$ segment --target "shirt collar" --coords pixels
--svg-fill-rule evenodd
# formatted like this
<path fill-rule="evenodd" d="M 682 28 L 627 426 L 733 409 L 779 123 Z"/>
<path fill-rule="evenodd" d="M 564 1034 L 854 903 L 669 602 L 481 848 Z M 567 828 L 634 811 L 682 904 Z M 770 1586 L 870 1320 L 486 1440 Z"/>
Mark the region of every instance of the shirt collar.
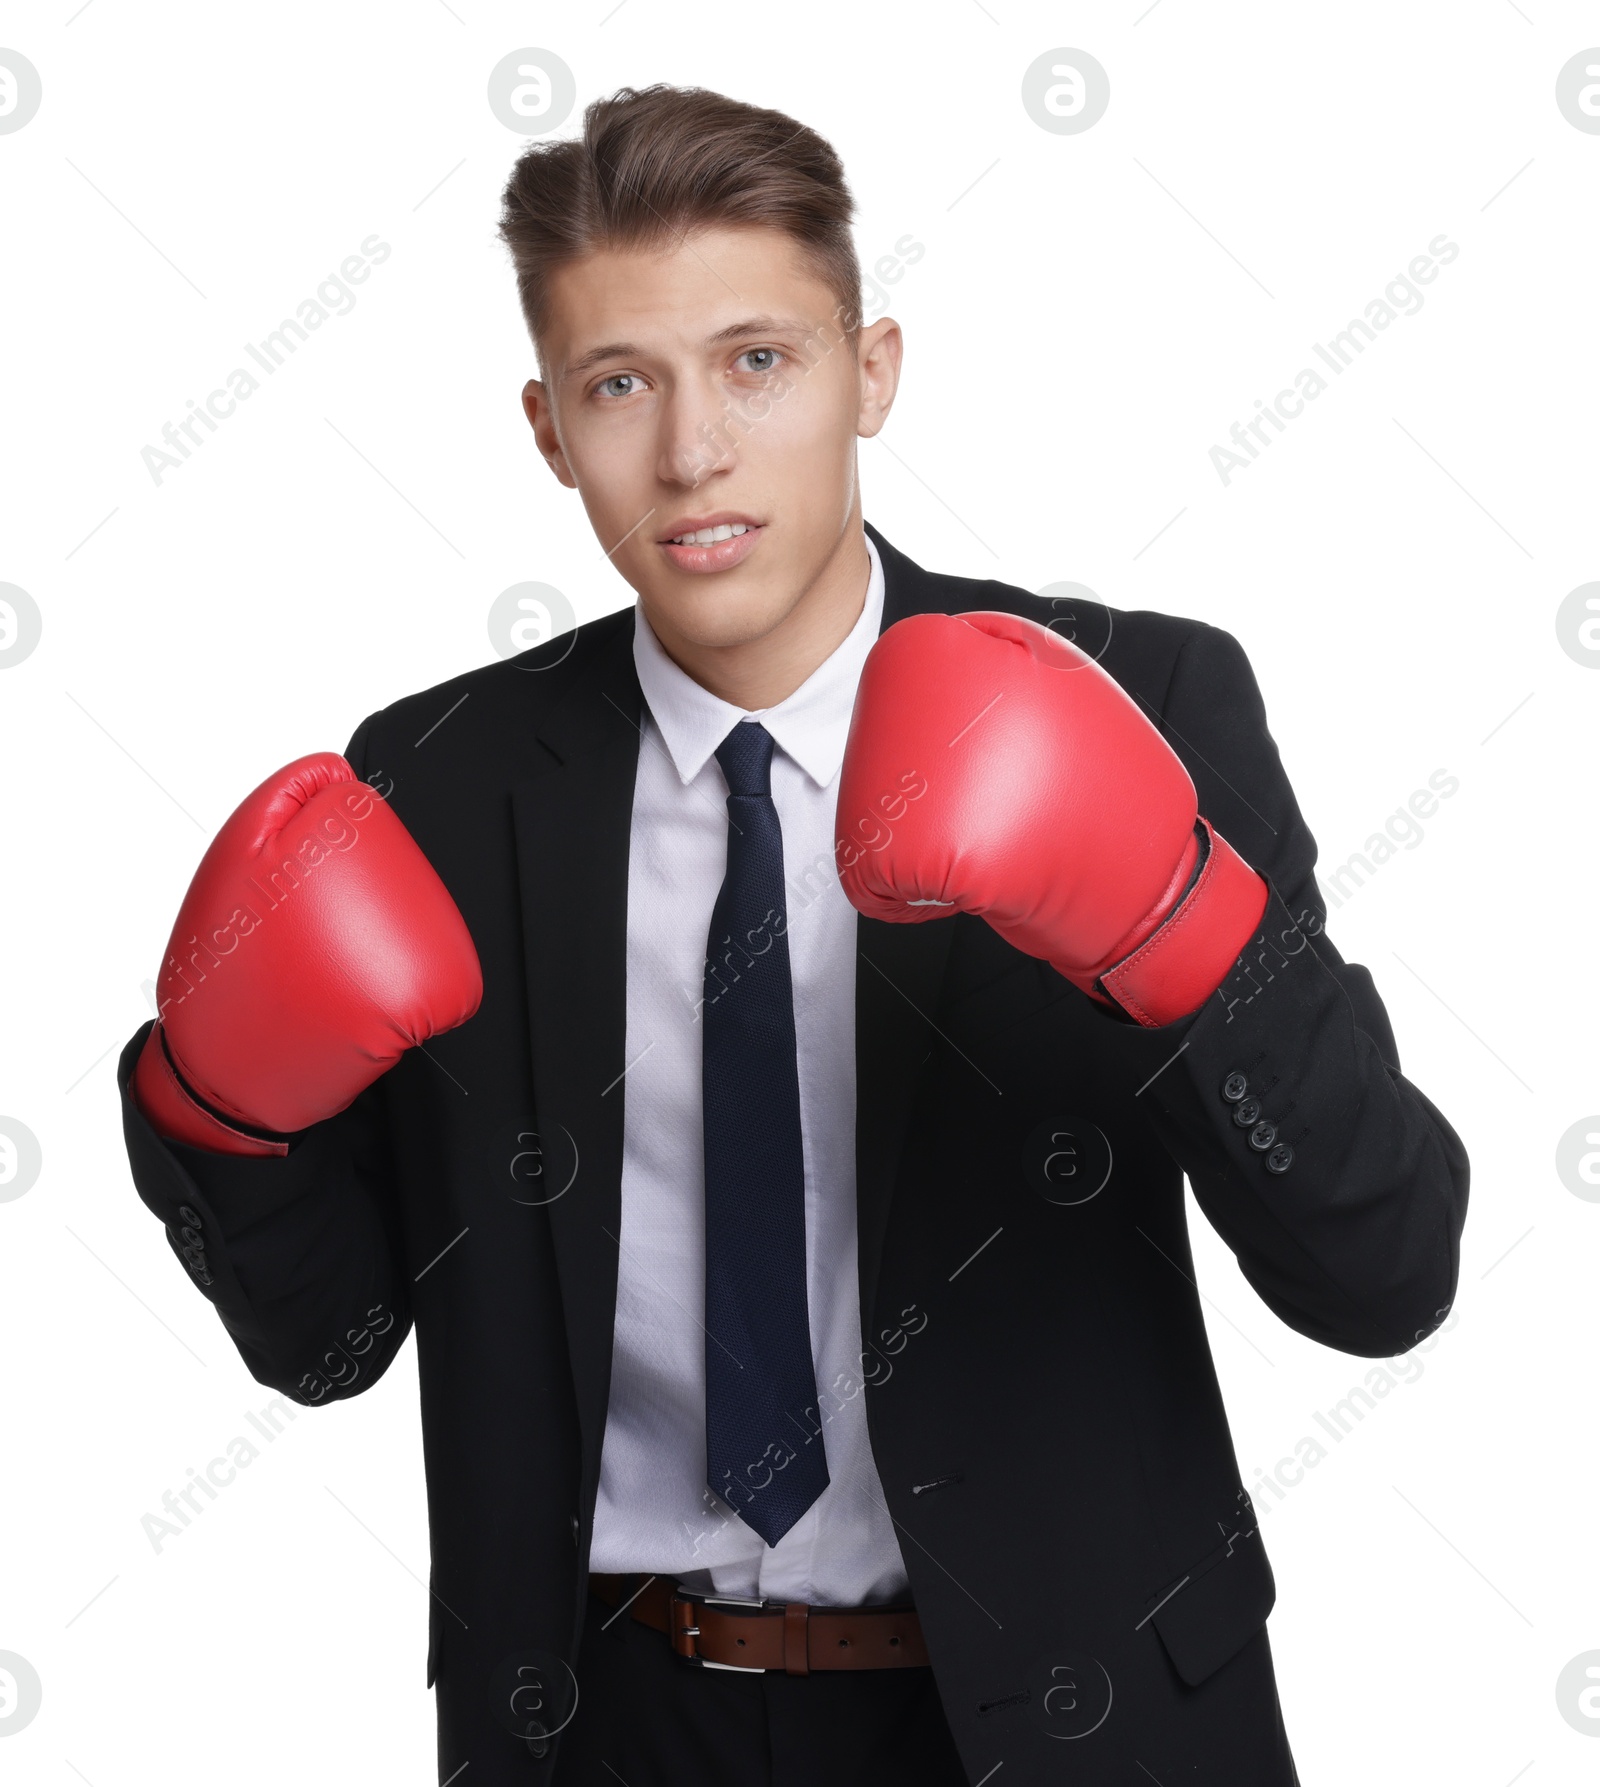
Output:
<path fill-rule="evenodd" d="M 860 673 L 881 626 L 885 581 L 878 552 L 870 536 L 863 534 L 871 565 L 864 607 L 853 628 L 823 663 L 783 701 L 764 710 L 745 710 L 707 691 L 668 656 L 636 599 L 633 656 L 642 692 L 683 785 L 693 781 L 737 722 L 757 717 L 784 751 L 821 787 L 828 787 L 840 768 Z"/>

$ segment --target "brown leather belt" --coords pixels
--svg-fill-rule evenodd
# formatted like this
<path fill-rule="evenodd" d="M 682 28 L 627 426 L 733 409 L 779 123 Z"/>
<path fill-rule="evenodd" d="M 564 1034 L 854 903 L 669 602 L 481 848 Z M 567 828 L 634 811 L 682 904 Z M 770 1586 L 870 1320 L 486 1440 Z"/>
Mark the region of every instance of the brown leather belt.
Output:
<path fill-rule="evenodd" d="M 906 1605 L 851 1608 L 812 1607 L 808 1604 L 757 1601 L 690 1593 L 669 1578 L 591 1572 L 590 1587 L 607 1605 L 626 1609 L 634 1620 L 668 1636 L 678 1656 L 704 1666 L 750 1670 L 782 1670 L 791 1675 L 806 1675 L 814 1670 L 928 1666 L 929 1660 L 915 1608 Z"/>

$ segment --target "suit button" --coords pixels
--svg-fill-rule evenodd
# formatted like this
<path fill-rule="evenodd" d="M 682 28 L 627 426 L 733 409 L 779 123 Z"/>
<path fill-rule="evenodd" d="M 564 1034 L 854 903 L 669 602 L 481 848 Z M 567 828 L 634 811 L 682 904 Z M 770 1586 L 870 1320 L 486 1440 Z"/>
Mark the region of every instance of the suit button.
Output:
<path fill-rule="evenodd" d="M 1278 1144 L 1266 1158 L 1267 1169 L 1277 1175 L 1288 1171 L 1294 1159 L 1293 1149 L 1286 1144 Z"/>
<path fill-rule="evenodd" d="M 179 1209 L 178 1214 L 183 1222 L 192 1226 L 198 1230 L 203 1228 L 203 1222 L 198 1213 L 191 1207 L 183 1204 Z"/>
<path fill-rule="evenodd" d="M 1224 1101 L 1235 1105 L 1243 1098 L 1248 1090 L 1248 1083 L 1246 1077 L 1242 1072 L 1235 1070 L 1228 1075 L 1222 1084 L 1221 1095 Z"/>
<path fill-rule="evenodd" d="M 1251 1147 L 1263 1153 L 1272 1147 L 1277 1137 L 1276 1125 L 1269 1120 L 1263 1120 L 1255 1125 L 1250 1132 L 1248 1139 Z"/>
<path fill-rule="evenodd" d="M 1261 1115 L 1260 1101 L 1255 1096 L 1248 1096 L 1235 1105 L 1232 1115 L 1232 1121 L 1238 1127 L 1248 1129 L 1260 1119 Z"/>
<path fill-rule="evenodd" d="M 572 1538 L 575 1548 L 579 1547 L 581 1527 L 578 1514 L 574 1512 L 570 1517 L 570 1527 Z"/>
<path fill-rule="evenodd" d="M 181 1239 L 186 1243 L 192 1245 L 198 1245 L 202 1243 L 202 1235 L 194 1227 L 185 1226 L 180 1231 Z"/>

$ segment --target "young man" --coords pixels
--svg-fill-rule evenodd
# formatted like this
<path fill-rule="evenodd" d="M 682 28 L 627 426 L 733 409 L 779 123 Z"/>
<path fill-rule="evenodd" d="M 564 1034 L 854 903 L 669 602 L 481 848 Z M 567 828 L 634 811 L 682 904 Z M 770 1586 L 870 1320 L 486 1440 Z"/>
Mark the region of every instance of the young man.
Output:
<path fill-rule="evenodd" d="M 1241 646 L 1207 624 L 1131 611 L 1075 643 L 1025 590 L 927 573 L 863 522 L 855 443 L 887 420 L 902 359 L 893 321 L 861 326 L 849 196 L 833 151 L 794 120 L 704 91 L 656 87 L 592 104 L 582 140 L 532 146 L 513 172 L 502 218 L 541 372 L 522 395 L 539 449 L 637 595 L 637 604 L 363 720 L 344 756 L 306 758 L 252 794 L 209 851 L 172 935 L 157 1022 L 132 1039 L 120 1069 L 137 1188 L 260 1381 L 310 1404 L 368 1389 L 416 1328 L 433 1551 L 428 1680 L 438 1688 L 440 1781 L 911 1784 L 1158 1781 L 1284 1787 L 1295 1781 L 1265 1631 L 1275 1589 L 1209 1357 L 1185 1229 L 1183 1177 L 1269 1307 L 1299 1332 L 1358 1356 L 1404 1351 L 1443 1321 L 1453 1296 L 1469 1166 L 1450 1124 L 1406 1078 L 1373 980 L 1327 940 L 1314 854 Z"/>

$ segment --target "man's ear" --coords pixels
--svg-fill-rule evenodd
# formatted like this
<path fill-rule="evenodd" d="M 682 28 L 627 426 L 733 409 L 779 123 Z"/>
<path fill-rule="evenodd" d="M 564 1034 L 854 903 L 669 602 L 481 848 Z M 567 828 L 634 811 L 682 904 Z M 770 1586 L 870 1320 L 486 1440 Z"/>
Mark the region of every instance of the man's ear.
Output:
<path fill-rule="evenodd" d="M 566 487 L 576 490 L 577 482 L 568 464 L 555 427 L 553 407 L 543 384 L 531 378 L 522 390 L 522 407 L 534 434 L 538 450 L 558 480 Z"/>
<path fill-rule="evenodd" d="M 857 349 L 860 392 L 857 432 L 861 438 L 871 438 L 879 432 L 886 421 L 897 390 L 903 352 L 903 337 L 899 326 L 892 318 L 882 317 L 860 332 Z"/>

